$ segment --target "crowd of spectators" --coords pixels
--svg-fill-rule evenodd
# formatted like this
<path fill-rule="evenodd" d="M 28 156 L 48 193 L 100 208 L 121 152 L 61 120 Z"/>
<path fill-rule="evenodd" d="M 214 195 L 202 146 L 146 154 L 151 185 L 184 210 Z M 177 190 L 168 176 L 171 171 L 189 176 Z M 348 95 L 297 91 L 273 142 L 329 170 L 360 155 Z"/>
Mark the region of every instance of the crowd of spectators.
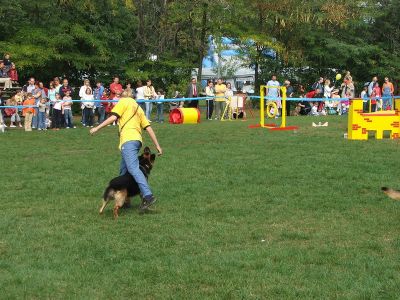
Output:
<path fill-rule="evenodd" d="M 288 102 L 286 113 L 294 116 L 301 115 L 309 115 L 313 116 L 338 114 L 341 115 L 347 114 L 350 102 L 349 99 L 360 97 L 364 102 L 364 112 L 374 112 L 380 110 L 388 110 L 393 109 L 394 86 L 388 77 L 385 77 L 381 88 L 377 76 L 372 78 L 371 82 L 364 83 L 362 92 L 357 94 L 351 73 L 347 71 L 341 84 L 338 84 L 338 80 L 333 81 L 333 85 L 330 79 L 321 77 L 312 85 L 310 90 L 307 93 L 302 85 L 298 86 L 296 93 L 299 98 L 307 98 L 307 101 L 296 101 L 293 109 L 290 108 L 292 101 Z M 280 115 L 282 106 L 280 100 L 273 100 L 281 96 L 281 84 L 276 80 L 276 76 L 272 76 L 271 80 L 267 82 L 267 88 L 266 97 L 275 101 L 279 110 L 278 116 Z M 285 80 L 283 84 L 287 89 L 287 97 L 293 97 L 295 90 L 291 85 L 289 80 Z M 309 101 L 315 97 L 316 101 Z"/>
<path fill-rule="evenodd" d="M 10 54 L 6 53 L 3 58 L 0 62 L 0 83 L 3 84 L 3 88 L 4 90 L 12 88 L 13 84 L 18 84 L 18 73 L 15 65 L 11 60 Z"/>
<path fill-rule="evenodd" d="M 309 115 L 346 114 L 349 106 L 349 100 L 358 96 L 364 100 L 364 111 L 373 111 L 392 108 L 392 98 L 394 94 L 394 87 L 387 76 L 381 88 L 377 77 L 373 77 L 371 81 L 364 84 L 364 88 L 360 95 L 356 95 L 355 87 L 351 74 L 347 72 L 341 84 L 334 80 L 333 85 L 330 79 L 321 77 L 312 85 L 310 90 L 306 92 L 302 85 L 298 85 L 296 89 L 292 86 L 290 80 L 285 80 L 282 85 L 274 74 L 267 83 L 266 93 L 267 101 L 274 101 L 277 105 L 276 117 L 284 113 L 295 116 L 300 115 Z M 4 116 L 10 118 L 10 127 L 22 127 L 22 117 L 24 117 L 24 126 L 26 131 L 51 129 L 55 130 L 76 128 L 73 115 L 78 105 L 74 105 L 73 95 L 75 91 L 70 85 L 68 79 L 55 77 L 46 88 L 42 82 L 32 77 L 27 83 L 5 102 L 7 108 L 0 110 L 0 125 L 5 126 Z M 158 100 L 165 99 L 165 92 L 160 89 L 156 91 L 151 80 L 147 80 L 144 85 L 141 81 L 136 82 L 136 88 L 129 82 L 122 84 L 119 77 L 115 76 L 108 87 L 98 80 L 93 87 L 89 79 L 85 79 L 81 87 L 76 91 L 79 97 L 80 113 L 79 120 L 83 127 L 92 127 L 96 124 L 103 122 L 121 97 L 131 97 L 137 100 L 155 100 L 140 104 L 147 118 L 151 122 L 153 104 L 157 105 L 155 122 L 164 123 L 164 102 Z M 245 116 L 244 107 L 246 103 L 247 95 L 239 89 L 234 91 L 230 82 L 225 82 L 221 79 L 209 80 L 204 90 L 194 77 L 188 85 L 185 94 L 175 92 L 176 101 L 168 102 L 169 110 L 186 105 L 190 107 L 199 108 L 199 102 L 198 98 L 203 96 L 211 98 L 206 100 L 206 110 L 205 117 L 209 120 L 225 118 L 229 113 L 233 118 Z M 18 85 L 18 73 L 8 53 L 0 63 L 0 83 L 4 83 L 4 89 L 8 89 L 14 84 Z M 286 96 L 290 98 L 295 96 L 308 99 L 304 101 L 287 101 L 286 112 L 282 112 L 281 93 L 281 86 L 286 86 Z M 235 111 L 226 109 L 226 105 L 235 106 Z M 190 101 L 182 101 L 182 98 L 189 98 Z M 309 101 L 315 97 L 316 101 Z"/>

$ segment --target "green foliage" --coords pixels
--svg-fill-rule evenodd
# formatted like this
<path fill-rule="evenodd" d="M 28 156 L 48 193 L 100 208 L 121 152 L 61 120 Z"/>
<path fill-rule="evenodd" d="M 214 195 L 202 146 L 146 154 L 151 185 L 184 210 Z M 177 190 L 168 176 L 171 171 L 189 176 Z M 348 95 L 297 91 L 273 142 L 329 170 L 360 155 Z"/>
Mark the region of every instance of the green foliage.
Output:
<path fill-rule="evenodd" d="M 373 74 L 386 75 L 398 79 L 400 64 L 400 43 L 399 12 L 400 0 L 375 1 L 371 0 L 338 0 L 328 1 L 284 0 L 277 2 L 262 0 L 249 1 L 237 0 L 232 1 L 220 0 L 211 1 L 201 0 L 166 1 L 162 0 L 62 0 L 54 1 L 40 0 L 28 2 L 21 0 L 14 0 L 0 5 L 0 25 L 3 33 L 0 37 L 0 52 L 11 52 L 23 79 L 32 75 L 47 81 L 54 76 L 67 76 L 78 85 L 84 76 L 109 80 L 115 74 L 130 80 L 152 78 L 162 89 L 188 81 L 193 68 L 200 67 L 207 48 L 207 37 L 211 34 L 218 38 L 225 36 L 234 38 L 239 46 L 246 66 L 254 66 L 258 83 L 263 82 L 274 72 L 285 78 L 289 73 L 295 81 L 312 82 L 318 74 L 327 75 L 337 71 L 351 70 L 355 80 L 368 80 Z M 277 54 L 276 58 L 265 57 L 262 52 L 272 48 Z M 235 65 L 219 71 L 228 74 L 239 66 Z"/>

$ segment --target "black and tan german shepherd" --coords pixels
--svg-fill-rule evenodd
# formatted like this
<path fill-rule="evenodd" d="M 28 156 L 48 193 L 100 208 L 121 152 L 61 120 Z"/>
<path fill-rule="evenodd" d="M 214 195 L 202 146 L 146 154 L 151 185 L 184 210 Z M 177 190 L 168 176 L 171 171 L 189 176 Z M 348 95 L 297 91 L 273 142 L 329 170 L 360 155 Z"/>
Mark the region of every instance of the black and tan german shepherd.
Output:
<path fill-rule="evenodd" d="M 396 190 L 386 187 L 382 187 L 381 190 L 390 198 L 394 200 L 399 200 L 400 202 L 400 191 Z"/>
<path fill-rule="evenodd" d="M 130 198 L 140 194 L 140 190 L 137 183 L 131 174 L 127 173 L 125 175 L 119 176 L 112 179 L 109 183 L 108 187 L 105 189 L 103 197 L 103 203 L 100 209 L 100 214 L 102 214 L 106 206 L 110 200 L 114 199 L 115 201 L 114 209 L 113 210 L 114 218 L 118 217 L 119 210 L 124 204 L 130 206 Z M 142 155 L 138 156 L 139 162 L 139 168 L 143 173 L 147 180 L 155 160 L 155 154 L 152 154 L 149 147 L 145 147 Z"/>

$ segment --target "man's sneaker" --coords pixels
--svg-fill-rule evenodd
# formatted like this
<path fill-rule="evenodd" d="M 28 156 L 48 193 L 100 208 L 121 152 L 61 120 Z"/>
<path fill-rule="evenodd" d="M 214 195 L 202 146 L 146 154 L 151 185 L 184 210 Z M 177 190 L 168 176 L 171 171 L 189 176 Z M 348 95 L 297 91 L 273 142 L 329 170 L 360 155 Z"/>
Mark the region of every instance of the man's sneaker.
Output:
<path fill-rule="evenodd" d="M 152 195 L 150 196 L 146 196 L 148 197 L 144 198 L 140 206 L 140 210 L 146 210 L 152 205 L 156 202 L 156 198 Z"/>
<path fill-rule="evenodd" d="M 16 126 L 14 125 L 10 125 L 10 128 L 16 128 Z"/>

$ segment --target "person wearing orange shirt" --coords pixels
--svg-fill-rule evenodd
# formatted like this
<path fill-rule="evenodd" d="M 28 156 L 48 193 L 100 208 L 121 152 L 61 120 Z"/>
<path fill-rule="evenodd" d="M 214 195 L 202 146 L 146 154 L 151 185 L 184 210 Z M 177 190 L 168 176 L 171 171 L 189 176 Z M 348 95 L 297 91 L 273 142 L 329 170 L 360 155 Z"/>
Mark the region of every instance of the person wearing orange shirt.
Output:
<path fill-rule="evenodd" d="M 390 81 L 388 77 L 385 77 L 383 86 L 382 87 L 383 105 L 383 110 L 392 109 L 392 99 L 394 92 L 394 87 L 392 83 Z"/>
<path fill-rule="evenodd" d="M 24 123 L 25 131 L 32 131 L 32 119 L 35 114 L 35 110 L 33 106 L 35 106 L 35 99 L 31 93 L 28 93 L 26 100 L 23 102 L 23 106 L 31 106 L 29 107 L 23 108 L 22 112 L 24 117 L 25 117 Z"/>

